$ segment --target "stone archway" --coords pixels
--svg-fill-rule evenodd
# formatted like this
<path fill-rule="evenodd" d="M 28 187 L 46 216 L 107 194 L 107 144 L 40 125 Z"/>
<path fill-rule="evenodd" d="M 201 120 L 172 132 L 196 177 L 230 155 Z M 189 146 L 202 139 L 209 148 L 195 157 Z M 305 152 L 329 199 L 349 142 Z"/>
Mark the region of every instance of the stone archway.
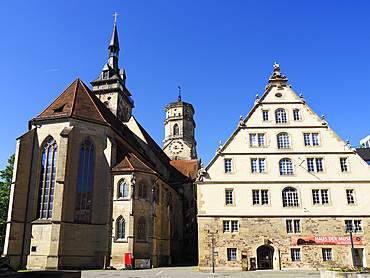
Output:
<path fill-rule="evenodd" d="M 274 250 L 270 247 L 263 245 L 264 246 L 260 246 L 257 250 L 257 261 L 258 269 L 262 270 L 263 269 L 273 269 L 273 256 Z"/>

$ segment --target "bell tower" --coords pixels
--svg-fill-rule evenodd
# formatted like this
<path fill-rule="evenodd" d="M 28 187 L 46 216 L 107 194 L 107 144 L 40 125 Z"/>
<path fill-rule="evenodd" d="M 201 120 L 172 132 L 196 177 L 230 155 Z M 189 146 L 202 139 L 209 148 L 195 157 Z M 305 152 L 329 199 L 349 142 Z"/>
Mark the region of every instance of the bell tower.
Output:
<path fill-rule="evenodd" d="M 196 124 L 193 118 L 195 111 L 192 104 L 181 101 L 181 89 L 179 86 L 179 92 L 178 101 L 168 104 L 165 108 L 166 114 L 166 118 L 164 122 L 165 128 L 165 137 L 163 141 L 164 145 L 163 150 L 168 155 L 171 160 L 188 160 L 197 158 L 196 146 L 196 142 L 194 136 L 194 132 Z"/>
<path fill-rule="evenodd" d="M 126 78 L 125 70 L 118 67 L 119 49 L 120 51 L 117 31 L 116 20 L 117 13 L 115 13 L 115 19 L 113 31 L 108 48 L 108 60 L 98 78 L 90 83 L 93 87 L 93 92 L 111 111 L 121 122 L 126 122 L 130 119 L 132 112 L 132 108 L 134 108 L 134 102 L 131 97 L 130 93 L 125 86 Z"/>

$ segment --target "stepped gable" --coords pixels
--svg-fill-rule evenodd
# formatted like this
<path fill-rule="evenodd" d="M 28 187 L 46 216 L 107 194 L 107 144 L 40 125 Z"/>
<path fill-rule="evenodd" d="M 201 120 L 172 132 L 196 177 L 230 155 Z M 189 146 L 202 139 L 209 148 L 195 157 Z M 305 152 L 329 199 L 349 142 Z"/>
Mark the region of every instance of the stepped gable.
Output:
<path fill-rule="evenodd" d="M 193 159 L 191 160 L 176 160 L 170 161 L 170 164 L 174 167 L 184 175 L 191 178 L 191 179 L 195 179 L 198 171 L 199 170 L 200 160 L 198 159 Z"/>

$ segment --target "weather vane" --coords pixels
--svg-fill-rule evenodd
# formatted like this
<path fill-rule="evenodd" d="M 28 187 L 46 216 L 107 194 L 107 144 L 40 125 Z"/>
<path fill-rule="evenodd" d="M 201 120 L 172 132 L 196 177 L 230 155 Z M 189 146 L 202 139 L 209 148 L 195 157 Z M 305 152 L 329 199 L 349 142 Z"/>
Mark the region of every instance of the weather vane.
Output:
<path fill-rule="evenodd" d="M 178 86 L 179 93 L 178 97 L 178 101 L 181 101 L 181 88 L 182 87 Z"/>
<path fill-rule="evenodd" d="M 116 19 L 119 14 L 116 12 L 115 13 L 113 16 L 115 17 L 115 19 L 114 23 L 116 23 Z"/>

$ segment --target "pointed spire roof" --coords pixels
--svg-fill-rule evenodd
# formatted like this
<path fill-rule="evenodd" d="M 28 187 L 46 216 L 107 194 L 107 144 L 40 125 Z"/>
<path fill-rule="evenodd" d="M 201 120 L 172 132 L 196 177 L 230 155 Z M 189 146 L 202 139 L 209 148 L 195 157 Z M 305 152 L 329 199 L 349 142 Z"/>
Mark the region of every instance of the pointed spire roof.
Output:
<path fill-rule="evenodd" d="M 112 47 L 112 46 L 117 48 L 119 51 L 119 44 L 117 30 L 116 22 L 115 21 L 113 32 L 111 38 L 110 43 L 108 48 Z"/>

